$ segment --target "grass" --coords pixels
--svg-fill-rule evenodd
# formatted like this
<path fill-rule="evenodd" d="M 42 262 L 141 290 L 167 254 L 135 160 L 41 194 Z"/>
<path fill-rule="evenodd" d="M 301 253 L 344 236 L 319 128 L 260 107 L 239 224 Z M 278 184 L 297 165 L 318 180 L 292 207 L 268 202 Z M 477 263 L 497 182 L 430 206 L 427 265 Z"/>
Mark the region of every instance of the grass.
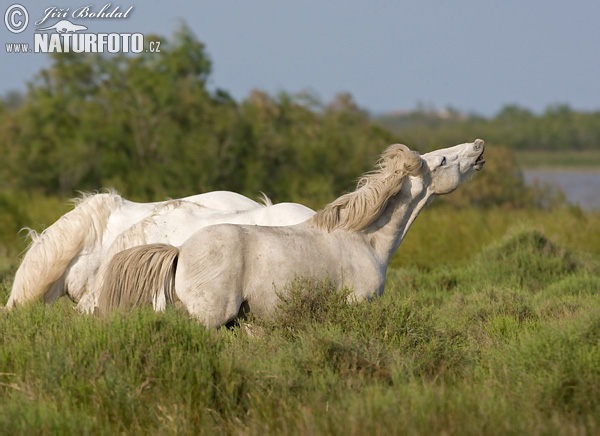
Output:
<path fill-rule="evenodd" d="M 595 433 L 600 432 L 600 259 L 582 248 L 594 245 L 598 236 L 594 217 L 565 211 L 553 219 L 564 219 L 567 234 L 554 239 L 550 217 L 535 228 L 520 225 L 501 236 L 494 214 L 473 223 L 469 242 L 478 247 L 474 253 L 464 255 L 459 243 L 455 259 L 450 259 L 454 246 L 438 247 L 466 237 L 466 230 L 459 225 L 458 235 L 448 236 L 446 226 L 410 230 L 435 253 L 421 253 L 407 241 L 411 256 L 425 255 L 425 261 L 401 263 L 402 254 L 388 273 L 386 293 L 370 303 L 346 304 L 347 291 L 334 289 L 328 282 L 315 283 L 299 280 L 290 285 L 275 317 L 216 331 L 208 330 L 174 309 L 159 314 L 145 309 L 104 319 L 77 314 L 66 301 L 49 307 L 38 303 L 0 314 L 0 427 L 8 434 L 112 434 L 116 432 L 131 434 L 553 434 Z M 573 238 L 568 227 L 575 222 L 588 238 Z M 443 213 L 448 220 L 475 216 L 460 210 L 454 216 Z M 0 302 L 7 300 L 8 281 L 0 286 Z M 487 235 L 477 233 L 485 225 L 490 226 Z M 437 213 L 422 221 L 436 222 Z"/>
<path fill-rule="evenodd" d="M 391 263 L 395 267 L 410 267 L 415 266 L 422 269 L 438 268 L 443 265 L 457 265 L 469 260 L 474 253 L 478 253 L 487 246 L 499 240 L 505 235 L 521 231 L 526 229 L 539 231 L 558 244 L 578 253 L 583 252 L 596 256 L 600 256 L 600 212 L 585 212 L 576 207 L 566 207 L 550 210 L 528 209 L 506 210 L 501 208 L 481 209 L 467 208 L 459 209 L 433 204 L 423 211 L 413 225 Z"/>

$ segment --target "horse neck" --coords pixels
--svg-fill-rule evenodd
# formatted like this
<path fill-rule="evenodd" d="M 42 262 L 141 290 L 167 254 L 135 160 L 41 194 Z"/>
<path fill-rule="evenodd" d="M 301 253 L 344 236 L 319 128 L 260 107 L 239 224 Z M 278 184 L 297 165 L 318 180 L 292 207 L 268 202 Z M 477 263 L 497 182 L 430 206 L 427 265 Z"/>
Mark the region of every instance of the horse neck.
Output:
<path fill-rule="evenodd" d="M 433 198 L 419 178 L 411 178 L 405 180 L 404 184 L 400 192 L 390 199 L 384 211 L 378 219 L 366 229 L 365 232 L 371 245 L 379 258 L 382 264 L 387 265 L 398 248 L 410 227 L 420 212 Z"/>

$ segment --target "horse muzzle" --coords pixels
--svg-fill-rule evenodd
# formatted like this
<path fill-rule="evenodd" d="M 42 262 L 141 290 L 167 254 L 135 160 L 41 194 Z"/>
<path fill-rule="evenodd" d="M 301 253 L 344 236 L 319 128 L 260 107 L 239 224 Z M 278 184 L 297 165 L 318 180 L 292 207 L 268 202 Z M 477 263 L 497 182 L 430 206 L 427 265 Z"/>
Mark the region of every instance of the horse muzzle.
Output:
<path fill-rule="evenodd" d="M 486 162 L 483 156 L 485 147 L 484 142 L 484 141 L 480 139 L 476 139 L 473 145 L 474 152 L 479 153 L 475 161 L 473 166 L 476 171 L 480 171 L 483 167 Z"/>

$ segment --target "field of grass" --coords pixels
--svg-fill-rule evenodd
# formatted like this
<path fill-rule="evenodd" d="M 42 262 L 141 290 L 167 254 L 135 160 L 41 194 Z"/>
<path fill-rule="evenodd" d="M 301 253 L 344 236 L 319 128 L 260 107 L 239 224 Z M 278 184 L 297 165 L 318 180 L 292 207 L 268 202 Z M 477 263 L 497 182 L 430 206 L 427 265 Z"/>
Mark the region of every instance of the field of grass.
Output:
<path fill-rule="evenodd" d="M 106 319 L 79 315 L 66 300 L 49 307 L 38 303 L 0 314 L 0 427 L 7 434 L 264 434 L 591 434 L 600 432 L 600 221 L 598 214 L 586 214 L 575 208 L 553 211 L 455 210 L 441 206 L 428 209 L 420 216 L 392 263 L 385 294 L 369 303 L 346 304 L 345 290 L 333 290 L 328 283 L 294 282 L 274 320 L 251 320 L 241 327 L 209 331 L 174 308 L 162 313 L 140 310 Z M 0 286 L 0 303 L 6 303 L 10 281 L 8 274 Z"/>
<path fill-rule="evenodd" d="M 458 265 L 469 260 L 472 255 L 478 253 L 490 244 L 500 239 L 505 235 L 510 234 L 526 229 L 539 231 L 558 244 L 579 253 L 587 253 L 600 256 L 600 212 L 585 212 L 576 207 L 563 207 L 548 211 L 532 208 L 508 210 L 501 208 L 479 209 L 470 208 L 456 209 L 434 203 L 421 213 L 411 228 L 391 263 L 394 267 L 408 267 L 415 266 L 423 269 L 438 268 L 443 265 Z"/>
<path fill-rule="evenodd" d="M 600 151 L 591 150 L 581 151 L 576 151 L 569 150 L 565 151 L 520 151 L 515 153 L 520 166 L 526 169 L 560 169 L 564 170 L 569 169 L 575 170 L 600 169 Z"/>

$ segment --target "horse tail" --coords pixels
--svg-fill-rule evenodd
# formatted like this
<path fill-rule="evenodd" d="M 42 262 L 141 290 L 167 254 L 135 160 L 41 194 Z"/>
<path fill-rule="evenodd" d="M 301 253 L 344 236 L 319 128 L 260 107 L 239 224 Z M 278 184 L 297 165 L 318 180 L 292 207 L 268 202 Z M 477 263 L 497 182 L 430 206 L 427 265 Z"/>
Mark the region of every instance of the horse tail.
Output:
<path fill-rule="evenodd" d="M 63 276 L 71 261 L 84 249 L 100 243 L 110 215 L 117 208 L 122 204 L 122 198 L 116 193 L 110 192 L 101 194 L 84 195 L 80 200 L 76 200 L 76 207 L 61 217 L 56 222 L 39 234 L 33 230 L 29 229 L 29 236 L 32 241 L 17 271 L 6 307 L 10 308 L 26 302 L 43 298 L 49 303 L 64 293 L 63 284 Z"/>
<path fill-rule="evenodd" d="M 109 263 L 103 273 L 103 282 L 99 290 L 98 303 L 98 313 L 107 314 L 116 309 L 128 309 L 150 303 L 157 311 L 165 308 L 167 303 L 173 302 L 175 298 L 174 280 L 179 252 L 179 248 L 165 244 L 149 244 L 128 249 L 116 254 Z"/>

